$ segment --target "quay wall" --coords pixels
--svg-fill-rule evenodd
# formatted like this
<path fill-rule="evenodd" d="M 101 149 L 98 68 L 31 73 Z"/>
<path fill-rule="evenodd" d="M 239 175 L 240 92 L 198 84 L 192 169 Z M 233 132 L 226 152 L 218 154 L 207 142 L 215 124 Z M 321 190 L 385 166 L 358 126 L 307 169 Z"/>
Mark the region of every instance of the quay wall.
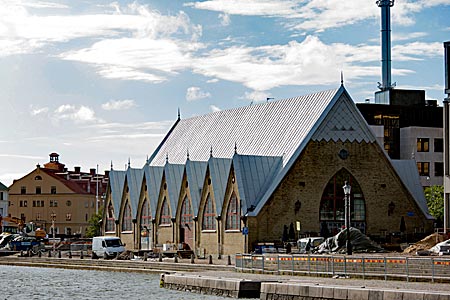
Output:
<path fill-rule="evenodd" d="M 340 300 L 450 300 L 450 293 L 442 292 L 419 291 L 403 290 L 382 289 L 335 286 L 323 286 L 307 284 L 293 283 L 269 283 L 262 282 L 261 287 L 260 300 L 323 300 L 327 299 Z"/>

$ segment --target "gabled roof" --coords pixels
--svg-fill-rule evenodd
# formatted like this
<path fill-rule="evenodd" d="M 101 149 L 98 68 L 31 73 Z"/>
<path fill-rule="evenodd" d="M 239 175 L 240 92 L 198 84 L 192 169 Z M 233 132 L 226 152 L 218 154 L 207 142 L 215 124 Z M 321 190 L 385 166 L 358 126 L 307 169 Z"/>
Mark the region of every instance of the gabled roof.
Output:
<path fill-rule="evenodd" d="M 233 165 L 240 197 L 242 210 L 244 214 L 255 209 L 259 201 L 282 168 L 282 157 L 256 156 L 235 154 L 233 157 Z"/>
<path fill-rule="evenodd" d="M 129 199 L 131 207 L 132 215 L 133 219 L 137 218 L 138 213 L 137 213 L 140 195 L 143 179 L 144 170 L 140 169 L 128 168 L 126 172 L 126 179 L 127 185 L 129 189 L 128 191 L 129 195 Z"/>
<path fill-rule="evenodd" d="M 217 215 L 221 214 L 223 204 L 227 185 L 231 167 L 232 159 L 211 157 L 208 161 L 208 166 L 209 170 L 214 193 L 215 205 Z"/>
<path fill-rule="evenodd" d="M 417 204 L 421 210 L 428 219 L 434 219 L 429 213 L 426 199 L 424 193 L 422 185 L 420 183 L 420 178 L 415 160 L 391 160 L 392 163 L 397 173 L 408 190 L 416 201 Z"/>
<path fill-rule="evenodd" d="M 0 182 L 0 190 L 3 191 L 7 191 L 8 189 L 5 185 Z"/>
<path fill-rule="evenodd" d="M 150 166 L 146 164 L 144 167 L 144 174 L 147 186 L 147 190 L 149 198 L 150 204 L 151 214 L 153 219 L 155 218 L 156 214 L 157 205 L 160 192 L 161 184 L 164 168 L 157 166 Z"/>
<path fill-rule="evenodd" d="M 207 166 L 207 162 L 192 161 L 188 159 L 186 162 L 186 174 L 189 185 L 190 192 L 192 204 L 192 210 L 196 217 L 200 203 L 202 189 L 205 178 Z"/>
<path fill-rule="evenodd" d="M 238 153 L 243 154 L 263 156 L 283 156 L 285 165 L 311 130 L 337 93 L 342 94 L 343 87 L 337 90 L 331 90 L 294 98 L 216 112 L 181 120 L 175 125 L 152 155 L 150 161 L 150 165 L 164 166 L 167 154 L 172 163 L 184 164 L 186 159 L 186 151 L 189 150 L 190 159 L 197 161 L 208 161 L 211 147 L 213 147 L 215 157 L 233 158 L 235 145 L 237 145 Z"/>
<path fill-rule="evenodd" d="M 346 141 L 359 141 L 376 142 L 376 137 L 358 110 L 355 104 L 343 86 L 341 86 L 328 101 L 327 105 L 319 106 L 320 110 L 315 113 L 313 117 L 308 118 L 309 122 L 305 122 L 308 126 L 309 130 L 306 132 L 298 146 L 288 160 L 284 162 L 285 166 L 276 177 L 253 212 L 248 215 L 257 215 L 286 175 L 295 162 L 303 151 L 310 140 L 319 140 L 330 138 L 334 134 L 338 134 L 337 140 Z M 314 103 L 315 97 L 304 100 Z M 311 106 L 305 103 L 305 109 Z M 308 123 L 313 121 L 315 123 Z M 387 156 L 385 152 L 381 151 Z"/>
<path fill-rule="evenodd" d="M 171 211 L 171 217 L 175 219 L 178 201 L 180 194 L 182 180 L 185 166 L 180 164 L 165 163 L 167 164 L 164 167 L 164 172 L 169 196 Z"/>
<path fill-rule="evenodd" d="M 114 216 L 116 220 L 119 220 L 119 215 L 121 202 L 122 200 L 124 185 L 125 183 L 126 173 L 125 171 L 121 171 L 111 170 L 109 174 L 109 178 L 110 178 L 109 182 L 111 190 L 111 193 L 114 211 Z"/>

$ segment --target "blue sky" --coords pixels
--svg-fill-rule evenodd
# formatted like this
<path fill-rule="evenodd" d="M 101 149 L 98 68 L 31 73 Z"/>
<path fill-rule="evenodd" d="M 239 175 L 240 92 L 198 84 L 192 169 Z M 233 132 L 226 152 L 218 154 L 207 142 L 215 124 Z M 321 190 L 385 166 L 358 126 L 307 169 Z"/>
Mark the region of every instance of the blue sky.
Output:
<path fill-rule="evenodd" d="M 332 0 L 295 0 L 123 1 L 66 1 L 0 0 L 0 91 L 1 117 L 0 146 L 0 181 L 7 185 L 29 172 L 38 164 L 46 163 L 50 152 L 59 152 L 61 161 L 70 169 L 80 165 L 85 172 L 98 164 L 100 171 L 109 169 L 112 160 L 115 169 L 124 169 L 129 159 L 132 167 L 141 167 L 176 119 L 178 108 L 183 118 L 264 101 L 269 97 L 277 100 L 338 87 L 340 83 L 340 71 L 344 73 L 345 85 L 356 103 L 372 99 L 380 77 L 380 10 L 373 0 L 346 1 Z M 398 88 L 426 89 L 427 99 L 437 99 L 441 104 L 443 97 L 443 42 L 450 40 L 450 0 L 398 0 L 392 9 L 392 76 Z"/>

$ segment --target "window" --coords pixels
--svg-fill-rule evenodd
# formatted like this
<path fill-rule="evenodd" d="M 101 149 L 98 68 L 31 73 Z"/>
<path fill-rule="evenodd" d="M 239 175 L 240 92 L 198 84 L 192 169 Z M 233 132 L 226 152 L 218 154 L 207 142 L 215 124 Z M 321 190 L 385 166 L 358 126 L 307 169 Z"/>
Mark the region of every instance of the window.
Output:
<path fill-rule="evenodd" d="M 435 162 L 434 167 L 434 176 L 443 176 L 444 172 L 444 166 L 442 162 Z"/>
<path fill-rule="evenodd" d="M 236 196 L 234 192 L 233 191 L 227 210 L 226 229 L 229 230 L 240 230 L 240 210 L 239 203 Z"/>
<path fill-rule="evenodd" d="M 36 213 L 36 221 L 40 221 L 41 219 L 41 213 Z"/>
<path fill-rule="evenodd" d="M 25 186 L 21 186 L 21 194 L 26 194 L 26 187 Z"/>
<path fill-rule="evenodd" d="M 142 227 L 147 226 L 145 227 L 150 228 L 151 222 L 151 214 L 150 205 L 149 201 L 145 198 L 142 206 L 141 215 L 141 221 L 140 223 Z"/>
<path fill-rule="evenodd" d="M 26 207 L 27 207 L 27 200 L 24 200 L 23 202 L 23 206 Z"/>
<path fill-rule="evenodd" d="M 23 222 L 26 222 L 26 218 L 24 213 L 21 213 L 21 217 L 20 217 Z"/>
<path fill-rule="evenodd" d="M 35 176 L 35 180 L 42 180 L 42 177 L 40 175 L 36 175 L 38 176 Z"/>
<path fill-rule="evenodd" d="M 58 207 L 58 203 L 57 200 L 50 200 L 50 205 L 48 206 L 53 207 Z"/>
<path fill-rule="evenodd" d="M 123 218 L 122 223 L 122 231 L 132 231 L 132 221 L 131 208 L 129 203 L 127 199 L 125 206 Z"/>
<path fill-rule="evenodd" d="M 56 194 L 56 186 L 51 186 L 51 194 Z"/>
<path fill-rule="evenodd" d="M 66 216 L 66 221 L 71 221 L 71 213 L 67 213 Z"/>
<path fill-rule="evenodd" d="M 441 138 L 435 138 L 434 141 L 434 152 L 443 152 L 443 139 Z"/>
<path fill-rule="evenodd" d="M 40 186 L 36 186 L 36 194 L 41 194 L 41 187 Z"/>
<path fill-rule="evenodd" d="M 213 204 L 213 202 L 211 199 L 209 193 L 205 204 L 203 215 L 202 230 L 216 230 L 215 215 Z"/>
<path fill-rule="evenodd" d="M 418 170 L 420 176 L 429 176 L 429 169 L 430 163 L 428 162 L 417 162 L 417 166 Z"/>
<path fill-rule="evenodd" d="M 111 202 L 108 204 L 107 215 L 107 221 L 105 230 L 108 232 L 116 231 L 115 230 L 115 222 L 113 206 Z"/>
<path fill-rule="evenodd" d="M 346 169 L 342 169 L 330 179 L 323 192 L 321 200 L 319 217 L 322 230 L 328 234 L 334 235 L 340 231 L 345 219 L 345 196 L 342 188 L 346 180 L 351 187 L 350 204 L 350 216 L 351 226 L 355 227 L 364 232 L 365 230 L 365 199 L 359 184 L 353 176 Z"/>
<path fill-rule="evenodd" d="M 183 201 L 182 207 L 181 210 L 181 226 L 185 226 L 185 224 L 188 224 L 190 226 L 191 223 L 193 223 L 193 216 L 191 210 L 191 206 L 188 198 L 186 196 Z"/>
<path fill-rule="evenodd" d="M 89 201 L 87 201 L 89 200 L 85 201 L 84 206 L 85 208 L 89 208 Z"/>
<path fill-rule="evenodd" d="M 72 203 L 70 202 L 72 201 L 68 200 L 66 202 L 66 206 L 70 207 Z"/>
<path fill-rule="evenodd" d="M 4 200 L 4 196 L 3 192 L 0 192 L 0 200 Z"/>
<path fill-rule="evenodd" d="M 429 138 L 417 138 L 417 152 L 429 152 Z"/>
<path fill-rule="evenodd" d="M 160 221 L 160 225 L 170 225 L 170 218 L 171 220 L 169 206 L 167 202 L 166 198 L 164 198 L 163 201 L 161 208 Z"/>
<path fill-rule="evenodd" d="M 33 200 L 33 207 L 44 207 L 44 201 L 42 200 Z"/>

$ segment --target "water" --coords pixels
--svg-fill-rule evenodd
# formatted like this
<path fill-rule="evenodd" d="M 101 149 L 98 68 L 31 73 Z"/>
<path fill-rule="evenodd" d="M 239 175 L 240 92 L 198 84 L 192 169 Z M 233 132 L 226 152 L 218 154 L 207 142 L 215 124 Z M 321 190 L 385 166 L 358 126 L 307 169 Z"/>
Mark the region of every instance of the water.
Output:
<path fill-rule="evenodd" d="M 0 300 L 14 300 L 18 299 L 22 300 L 39 299 L 109 299 L 113 300 L 117 299 L 182 300 L 223 300 L 227 298 L 168 290 L 159 287 L 159 275 L 155 274 L 147 274 L 115 272 L 43 268 L 8 266 L 0 266 Z"/>

